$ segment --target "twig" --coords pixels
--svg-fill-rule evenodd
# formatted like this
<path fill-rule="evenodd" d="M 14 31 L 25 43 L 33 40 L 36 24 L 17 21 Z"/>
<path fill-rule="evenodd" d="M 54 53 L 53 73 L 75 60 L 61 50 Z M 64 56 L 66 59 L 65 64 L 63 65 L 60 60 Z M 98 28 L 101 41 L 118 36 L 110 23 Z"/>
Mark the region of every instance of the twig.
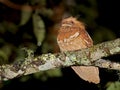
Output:
<path fill-rule="evenodd" d="M 30 7 L 27 9 L 29 10 L 29 8 L 33 9 L 32 10 L 43 8 L 46 6 L 42 5 L 44 6 L 40 5 L 42 6 L 38 5 L 40 6 L 34 6 L 26 5 L 22 5 L 16 4 L 12 2 L 9 0 L 0 0 L 0 3 L 2 3 L 7 6 L 16 10 L 22 10 L 22 8 L 26 6 L 26 7 Z M 26 9 L 26 11 L 27 11 L 27 10 Z"/>
<path fill-rule="evenodd" d="M 46 70 L 55 68 L 66 67 L 74 65 L 92 65 L 97 66 L 101 68 L 105 68 L 112 69 L 120 70 L 120 64 L 116 62 L 117 63 L 113 62 L 106 60 L 106 61 L 101 59 L 101 58 L 109 56 L 120 53 L 120 39 L 115 39 L 115 40 L 104 42 L 93 46 L 89 48 L 79 50 L 79 51 L 68 52 L 52 54 L 51 53 L 45 54 L 43 54 L 37 57 L 34 57 L 32 53 L 29 53 L 27 58 L 21 63 L 21 62 L 14 63 L 9 65 L 8 64 L 0 66 L 0 79 L 1 81 L 6 80 L 8 80 L 16 77 L 19 76 L 25 75 L 41 71 L 45 71 Z"/>

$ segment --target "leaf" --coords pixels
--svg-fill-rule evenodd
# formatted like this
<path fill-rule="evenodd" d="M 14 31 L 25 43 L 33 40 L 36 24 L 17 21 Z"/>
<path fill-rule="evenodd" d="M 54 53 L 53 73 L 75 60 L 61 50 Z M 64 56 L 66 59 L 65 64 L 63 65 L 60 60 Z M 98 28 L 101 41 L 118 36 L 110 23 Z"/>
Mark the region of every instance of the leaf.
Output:
<path fill-rule="evenodd" d="M 10 62 L 8 61 L 12 51 L 12 46 L 10 45 L 5 45 L 1 48 L 0 49 L 0 64 L 4 64 Z"/>
<path fill-rule="evenodd" d="M 111 82 L 113 83 L 109 84 L 107 89 L 105 90 L 120 90 L 120 82 L 116 81 L 117 82 Z"/>
<path fill-rule="evenodd" d="M 25 82 L 31 78 L 29 77 L 31 76 L 27 75 L 20 78 L 21 83 L 22 82 Z"/>
<path fill-rule="evenodd" d="M 32 14 L 32 8 L 30 6 L 26 5 L 25 4 L 22 8 L 21 13 L 21 18 L 20 25 L 23 25 L 27 23 L 30 18 Z"/>
<path fill-rule="evenodd" d="M 62 74 L 61 69 L 54 69 L 46 71 L 47 75 L 50 77 L 58 77 L 62 76 Z"/>
<path fill-rule="evenodd" d="M 62 76 L 62 72 L 60 68 L 56 69 L 53 69 L 42 72 L 35 73 L 33 76 L 37 79 L 39 79 L 43 81 L 45 81 L 49 78 L 60 77 Z"/>
<path fill-rule="evenodd" d="M 33 14 L 32 19 L 33 17 L 33 24 L 34 30 L 34 34 L 37 40 L 37 45 L 40 46 L 41 46 L 42 43 L 45 37 L 45 26 L 44 22 L 41 17 L 37 14 L 35 14 L 37 13 Z"/>

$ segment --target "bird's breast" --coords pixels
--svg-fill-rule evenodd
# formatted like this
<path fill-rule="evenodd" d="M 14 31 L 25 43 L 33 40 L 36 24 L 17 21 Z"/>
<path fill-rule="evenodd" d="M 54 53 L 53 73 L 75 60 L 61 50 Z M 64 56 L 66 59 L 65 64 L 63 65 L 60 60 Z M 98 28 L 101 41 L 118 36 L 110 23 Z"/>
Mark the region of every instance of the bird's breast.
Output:
<path fill-rule="evenodd" d="M 69 37 L 67 36 L 65 37 L 65 35 L 64 34 L 62 38 L 60 36 L 62 36 L 59 33 L 57 41 L 61 51 L 73 51 L 73 50 L 78 50 L 82 48 L 86 48 L 85 42 L 83 40 L 79 32 L 75 32 L 73 35 L 69 35 Z M 59 35 L 60 35 L 60 36 Z M 64 38 L 63 37 L 64 37 Z"/>

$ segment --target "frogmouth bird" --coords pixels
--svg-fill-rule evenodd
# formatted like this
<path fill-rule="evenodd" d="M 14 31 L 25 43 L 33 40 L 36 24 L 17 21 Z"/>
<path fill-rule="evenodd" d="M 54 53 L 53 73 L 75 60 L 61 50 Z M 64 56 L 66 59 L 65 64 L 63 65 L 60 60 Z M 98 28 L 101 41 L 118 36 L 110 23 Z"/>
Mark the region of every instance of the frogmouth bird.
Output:
<path fill-rule="evenodd" d="M 70 17 L 66 18 L 62 20 L 60 28 L 58 32 L 57 41 L 58 44 L 61 52 L 70 51 L 80 50 L 81 49 L 91 47 L 93 45 L 93 41 L 85 29 L 85 27 L 84 23 L 81 23 L 83 22 L 77 20 L 77 19 L 73 17 Z M 71 67 L 76 73 L 79 77 L 86 81 L 91 82 L 97 84 L 100 82 L 99 74 L 99 70 L 98 67 L 92 66 L 71 66 Z"/>

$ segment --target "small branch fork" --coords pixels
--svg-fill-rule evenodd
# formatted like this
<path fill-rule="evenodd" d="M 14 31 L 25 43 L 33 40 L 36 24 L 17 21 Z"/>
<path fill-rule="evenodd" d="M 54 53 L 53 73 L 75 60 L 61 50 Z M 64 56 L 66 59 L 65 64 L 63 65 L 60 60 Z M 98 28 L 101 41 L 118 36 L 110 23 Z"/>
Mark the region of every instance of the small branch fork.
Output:
<path fill-rule="evenodd" d="M 120 52 L 120 40 L 119 38 L 114 40 L 101 43 L 93 46 L 89 48 L 79 50 L 79 51 L 68 52 L 60 53 L 50 54 L 52 53 L 45 54 L 39 55 L 41 56 L 33 57 L 35 56 L 31 53 L 33 52 L 29 53 L 28 52 L 28 57 L 23 61 L 22 62 L 20 61 L 10 64 L 2 65 L 0 67 L 0 81 L 3 81 L 11 79 L 19 76 L 26 75 L 38 72 L 43 71 L 50 69 L 65 67 L 68 67 L 74 65 L 82 65 L 91 66 L 89 65 L 96 66 L 102 68 L 106 68 L 111 69 L 120 70 L 120 63 L 118 62 L 114 62 L 109 60 L 105 60 L 101 59 L 101 58 L 110 56 L 115 54 L 119 54 Z"/>

